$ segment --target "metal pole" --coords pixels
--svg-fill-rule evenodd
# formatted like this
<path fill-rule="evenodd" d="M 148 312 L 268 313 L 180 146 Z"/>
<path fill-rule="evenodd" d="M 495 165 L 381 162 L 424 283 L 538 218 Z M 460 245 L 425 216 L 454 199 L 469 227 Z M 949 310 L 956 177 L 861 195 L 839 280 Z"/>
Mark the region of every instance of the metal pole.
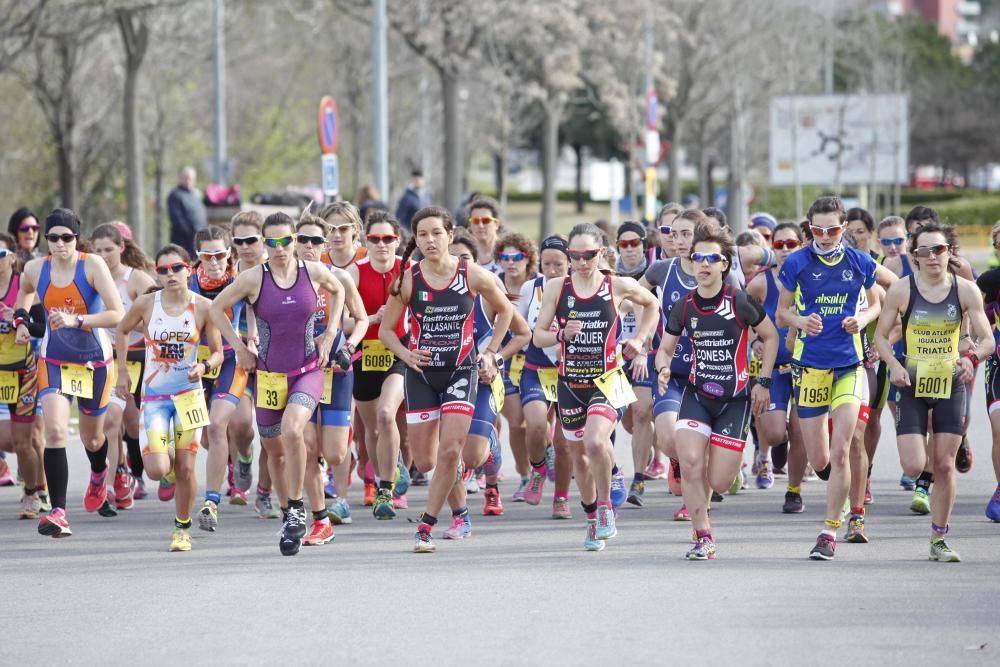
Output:
<path fill-rule="evenodd" d="M 832 95 L 834 91 L 833 60 L 834 60 L 833 51 L 833 44 L 832 29 L 827 31 L 827 35 L 825 39 L 824 77 L 825 81 L 825 94 Z"/>
<path fill-rule="evenodd" d="M 374 72 L 373 119 L 373 131 L 374 179 L 376 188 L 383 198 L 389 199 L 388 152 L 388 113 L 386 23 L 386 0 L 373 0 L 373 68 Z"/>
<path fill-rule="evenodd" d="M 214 44 L 214 78 L 215 98 L 214 121 L 214 143 L 213 178 L 218 184 L 227 185 L 228 175 L 226 171 L 227 154 L 226 137 L 225 94 L 226 77 L 225 72 L 224 0 L 213 0 Z"/>

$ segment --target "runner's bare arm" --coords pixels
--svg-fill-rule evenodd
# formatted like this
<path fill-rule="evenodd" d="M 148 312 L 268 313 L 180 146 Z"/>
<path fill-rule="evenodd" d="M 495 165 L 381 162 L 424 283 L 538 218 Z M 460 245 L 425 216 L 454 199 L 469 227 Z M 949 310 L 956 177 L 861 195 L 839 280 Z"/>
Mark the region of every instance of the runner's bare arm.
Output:
<path fill-rule="evenodd" d="M 550 347 L 559 343 L 556 332 L 551 331 L 556 312 L 557 302 L 563 286 L 563 280 L 549 280 L 544 288 L 541 306 L 532 339 L 535 345 L 540 348 Z"/>
<path fill-rule="evenodd" d="M 91 313 L 83 316 L 83 325 L 92 329 L 97 328 L 115 328 L 125 314 L 120 294 L 106 263 L 103 259 L 95 255 L 87 255 L 85 259 L 85 271 L 104 304 L 104 311 L 97 313 Z"/>

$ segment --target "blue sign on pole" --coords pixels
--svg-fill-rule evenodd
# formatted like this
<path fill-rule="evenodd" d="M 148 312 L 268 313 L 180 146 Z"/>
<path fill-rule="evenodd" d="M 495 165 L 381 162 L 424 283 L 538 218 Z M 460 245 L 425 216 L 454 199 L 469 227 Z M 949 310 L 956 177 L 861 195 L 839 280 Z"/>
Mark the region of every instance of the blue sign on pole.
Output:
<path fill-rule="evenodd" d="M 327 197 L 335 197 L 339 191 L 339 168 L 338 159 L 336 154 L 325 154 L 321 156 L 321 182 L 324 193 Z"/>

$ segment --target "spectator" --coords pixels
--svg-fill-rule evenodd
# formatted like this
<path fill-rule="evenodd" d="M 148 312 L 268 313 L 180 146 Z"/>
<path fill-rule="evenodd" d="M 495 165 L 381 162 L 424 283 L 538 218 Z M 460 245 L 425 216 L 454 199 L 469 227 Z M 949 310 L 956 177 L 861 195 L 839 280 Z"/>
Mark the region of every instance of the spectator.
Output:
<path fill-rule="evenodd" d="M 410 230 L 412 217 L 421 209 L 431 204 L 429 197 L 424 189 L 424 180 L 422 171 L 415 169 L 411 172 L 410 183 L 399 201 L 396 212 L 396 218 L 405 229 Z"/>
<path fill-rule="evenodd" d="M 168 215 L 171 223 L 171 242 L 184 248 L 191 257 L 195 256 L 195 248 L 194 239 L 197 232 L 207 227 L 207 214 L 199 192 L 195 187 L 197 173 L 193 167 L 185 166 L 179 171 L 179 183 L 170 193 L 167 200 Z"/>
<path fill-rule="evenodd" d="M 38 246 L 41 237 L 39 223 L 36 215 L 30 210 L 26 208 L 20 208 L 13 213 L 9 219 L 8 226 L 8 232 L 16 239 L 17 245 L 16 251 L 20 259 L 25 263 L 41 255 Z"/>

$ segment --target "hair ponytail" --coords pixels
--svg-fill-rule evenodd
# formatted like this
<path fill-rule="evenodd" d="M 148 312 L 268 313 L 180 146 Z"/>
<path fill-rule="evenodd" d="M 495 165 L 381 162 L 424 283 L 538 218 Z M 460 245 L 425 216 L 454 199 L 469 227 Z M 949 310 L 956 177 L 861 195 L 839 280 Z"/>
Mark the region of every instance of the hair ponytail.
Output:
<path fill-rule="evenodd" d="M 416 237 L 412 235 L 406 246 L 400 261 L 400 273 L 395 283 L 390 289 L 390 295 L 399 296 L 401 292 L 403 277 L 407 268 L 407 264 L 412 254 L 416 248 Z"/>

